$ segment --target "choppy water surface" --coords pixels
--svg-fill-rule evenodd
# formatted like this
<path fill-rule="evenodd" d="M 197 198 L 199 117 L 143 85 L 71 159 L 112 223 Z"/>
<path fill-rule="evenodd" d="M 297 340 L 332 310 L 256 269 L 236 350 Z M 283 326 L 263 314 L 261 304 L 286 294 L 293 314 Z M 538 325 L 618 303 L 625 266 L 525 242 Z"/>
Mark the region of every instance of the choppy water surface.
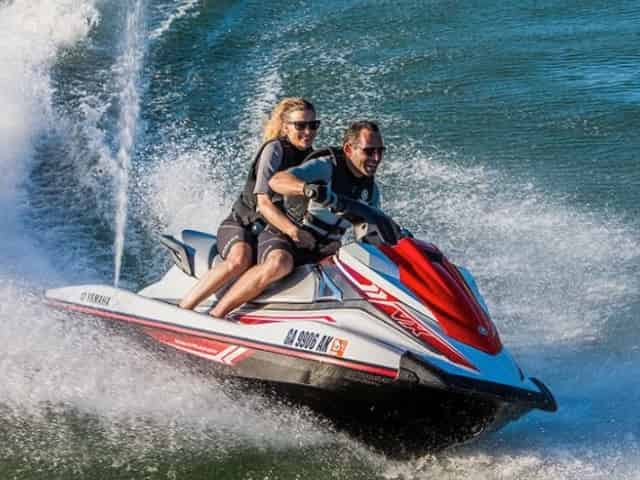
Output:
<path fill-rule="evenodd" d="M 637 479 L 640 468 L 638 361 L 640 357 L 640 162 L 640 57 L 640 9 L 636 2 L 537 2 L 454 4 L 447 2 L 257 2 L 50 0 L 0 1 L 0 135 L 4 140 L 0 153 L 0 296 L 0 477 L 5 478 L 225 478 L 251 479 L 328 478 Z M 94 280 L 135 289 L 157 277 L 169 261 L 156 243 L 156 234 L 188 227 L 214 230 L 233 200 L 254 149 L 265 114 L 285 94 L 312 98 L 324 123 L 317 144 L 336 144 L 345 125 L 355 118 L 379 119 L 389 149 L 380 172 L 384 207 L 419 236 L 437 243 L 450 257 L 474 271 L 505 342 L 528 372 L 541 378 L 552 388 L 561 406 L 558 414 L 533 413 L 503 430 L 466 446 L 408 461 L 390 461 L 332 429 L 323 418 L 241 391 L 225 380 L 204 377 L 186 364 L 141 348 L 137 342 L 96 321 L 79 321 L 40 305 L 44 288 Z"/>

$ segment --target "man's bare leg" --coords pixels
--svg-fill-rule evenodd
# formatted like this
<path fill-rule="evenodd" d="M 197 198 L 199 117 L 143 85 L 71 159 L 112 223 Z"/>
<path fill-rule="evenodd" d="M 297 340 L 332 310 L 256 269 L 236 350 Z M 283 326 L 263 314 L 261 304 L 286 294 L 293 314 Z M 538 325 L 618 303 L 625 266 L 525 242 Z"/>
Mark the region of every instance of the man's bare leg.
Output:
<path fill-rule="evenodd" d="M 266 289 L 271 284 L 287 275 L 293 270 L 294 264 L 292 255 L 288 251 L 277 249 L 268 253 L 264 262 L 251 268 L 242 275 L 238 280 L 225 294 L 215 307 L 210 311 L 210 315 L 219 318 L 223 318 L 231 311 L 246 302 L 256 297 Z"/>
<path fill-rule="evenodd" d="M 196 283 L 179 304 L 180 308 L 193 309 L 202 301 L 208 297 L 224 285 L 228 281 L 241 275 L 251 267 L 253 260 L 253 253 L 252 248 L 247 242 L 237 242 L 231 248 L 225 260 L 211 269 Z"/>

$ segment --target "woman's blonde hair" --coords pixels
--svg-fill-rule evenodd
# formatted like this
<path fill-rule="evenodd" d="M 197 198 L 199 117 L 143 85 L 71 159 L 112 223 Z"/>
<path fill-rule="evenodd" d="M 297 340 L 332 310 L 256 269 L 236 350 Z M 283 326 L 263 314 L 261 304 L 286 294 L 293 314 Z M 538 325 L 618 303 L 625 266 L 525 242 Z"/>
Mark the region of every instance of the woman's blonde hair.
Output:
<path fill-rule="evenodd" d="M 274 108 L 264 127 L 263 139 L 265 142 L 276 138 L 282 135 L 283 125 L 286 120 L 286 116 L 293 111 L 303 110 L 311 110 L 315 115 L 315 109 L 312 103 L 300 97 L 286 97 L 279 102 Z"/>

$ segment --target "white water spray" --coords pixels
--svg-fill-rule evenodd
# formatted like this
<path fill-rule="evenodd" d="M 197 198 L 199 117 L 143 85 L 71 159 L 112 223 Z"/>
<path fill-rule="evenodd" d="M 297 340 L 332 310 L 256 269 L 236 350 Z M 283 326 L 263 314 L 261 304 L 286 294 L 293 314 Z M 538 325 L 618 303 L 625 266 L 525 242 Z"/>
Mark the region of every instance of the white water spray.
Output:
<path fill-rule="evenodd" d="M 48 0 L 16 0 L 12 2 L 0 2 L 0 104 L 2 108 L 0 115 L 0 136 L 2 143 L 0 154 L 0 228 L 1 233 L 0 250 L 5 260 L 0 266 L 0 292 L 4 292 L 18 278 L 41 278 L 48 261 L 33 244 L 29 235 L 24 231 L 23 216 L 26 200 L 26 189 L 38 141 L 54 126 L 55 114 L 52 104 L 51 70 L 60 52 L 84 40 L 99 20 L 99 15 L 92 0 L 61 0 L 53 3 Z"/>
<path fill-rule="evenodd" d="M 142 1 L 138 0 L 127 14 L 127 19 L 123 51 L 114 69 L 117 75 L 120 91 L 120 112 L 118 137 L 119 143 L 119 148 L 116 159 L 117 165 L 117 171 L 114 179 L 116 207 L 114 248 L 115 258 L 114 285 L 118 287 L 123 254 L 127 219 L 128 193 L 129 174 L 134 147 L 140 107 L 138 88 L 141 67 L 144 54 L 144 38 L 141 34 L 142 29 Z"/>
<path fill-rule="evenodd" d="M 37 137 L 48 127 L 51 116 L 51 100 L 52 92 L 49 75 L 51 66 L 60 50 L 70 46 L 85 37 L 98 20 L 98 13 L 90 3 L 71 0 L 58 2 L 53 5 L 46 1 L 33 1 L 0 2 L 0 66 L 0 103 L 3 107 L 0 117 L 0 137 L 4 141 L 0 153 L 0 168 L 3 174 L 0 178 L 0 200 L 3 206 L 1 215 L 8 215 L 14 212 L 20 187 L 28 170 Z"/>

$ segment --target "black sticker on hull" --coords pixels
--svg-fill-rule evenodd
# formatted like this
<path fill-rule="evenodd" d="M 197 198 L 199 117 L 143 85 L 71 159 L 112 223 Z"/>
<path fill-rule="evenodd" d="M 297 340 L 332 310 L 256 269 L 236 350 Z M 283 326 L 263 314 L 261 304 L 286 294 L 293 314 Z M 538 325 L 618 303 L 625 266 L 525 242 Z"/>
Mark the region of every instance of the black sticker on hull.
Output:
<path fill-rule="evenodd" d="M 284 340 L 284 344 L 287 345 L 306 350 L 314 350 L 317 344 L 321 334 L 311 331 L 292 329 L 290 329 L 287 334 Z"/>
<path fill-rule="evenodd" d="M 80 296 L 80 302 L 91 303 L 102 306 L 109 306 L 111 299 L 111 297 L 91 292 L 82 292 Z"/>

